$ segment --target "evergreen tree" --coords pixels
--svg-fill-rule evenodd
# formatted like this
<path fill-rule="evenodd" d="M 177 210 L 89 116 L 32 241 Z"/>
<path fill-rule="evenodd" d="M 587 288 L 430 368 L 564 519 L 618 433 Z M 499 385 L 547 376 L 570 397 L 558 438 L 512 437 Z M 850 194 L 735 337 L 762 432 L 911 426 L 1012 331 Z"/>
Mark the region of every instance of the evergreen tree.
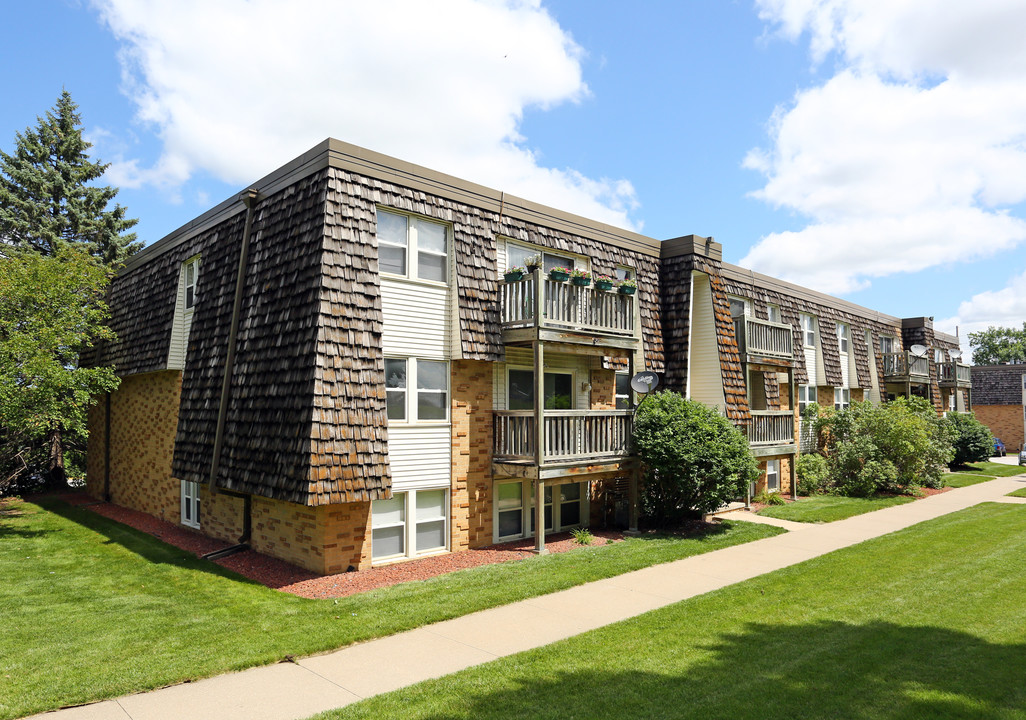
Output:
<path fill-rule="evenodd" d="M 70 94 L 64 90 L 54 108 L 38 119 L 37 127 L 18 134 L 14 155 L 0 151 L 0 241 L 14 245 L 17 249 L 32 250 L 54 257 L 61 249 L 71 245 L 79 246 L 108 266 L 117 266 L 141 247 L 134 233 L 125 234 L 138 220 L 125 218 L 125 208 L 116 204 L 113 210 L 107 210 L 107 205 L 117 194 L 118 188 L 89 184 L 102 176 L 108 165 L 92 161 L 85 152 L 92 146 L 82 138 L 81 120 Z"/>

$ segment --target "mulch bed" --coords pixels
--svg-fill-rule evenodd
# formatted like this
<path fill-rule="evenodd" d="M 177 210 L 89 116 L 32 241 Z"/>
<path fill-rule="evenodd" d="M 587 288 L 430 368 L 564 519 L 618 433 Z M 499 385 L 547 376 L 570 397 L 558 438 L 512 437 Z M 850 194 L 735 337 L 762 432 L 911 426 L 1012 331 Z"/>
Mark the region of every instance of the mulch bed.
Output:
<path fill-rule="evenodd" d="M 271 588 L 306 598 L 338 598 L 410 581 L 422 580 L 455 571 L 483 565 L 521 560 L 533 556 L 534 539 L 527 539 L 471 550 L 436 555 L 374 568 L 363 571 L 321 576 L 286 562 L 251 550 L 247 550 L 212 561 L 249 579 Z M 230 547 L 232 543 L 207 537 L 191 530 L 161 520 L 148 514 L 111 503 L 99 502 L 82 493 L 71 492 L 55 495 L 60 499 L 141 531 L 197 556 Z M 580 548 L 569 533 L 546 535 L 546 547 L 550 553 L 561 553 Z M 590 529 L 593 536 L 592 547 L 622 541 L 623 532 Z"/>

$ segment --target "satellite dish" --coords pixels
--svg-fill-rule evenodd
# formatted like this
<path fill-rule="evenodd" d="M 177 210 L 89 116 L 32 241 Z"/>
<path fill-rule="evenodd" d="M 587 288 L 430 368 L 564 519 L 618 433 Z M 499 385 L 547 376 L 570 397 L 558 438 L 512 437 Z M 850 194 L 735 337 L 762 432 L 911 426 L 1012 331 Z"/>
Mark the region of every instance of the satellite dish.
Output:
<path fill-rule="evenodd" d="M 909 349 L 912 354 L 917 357 L 925 357 L 928 352 L 928 347 L 918 344 L 913 344 Z"/>
<path fill-rule="evenodd" d="M 959 350 L 948 350 L 949 357 L 953 360 L 960 360 L 962 356 L 962 352 L 959 348 Z"/>
<path fill-rule="evenodd" d="M 651 392 L 657 388 L 659 384 L 659 377 L 657 373 L 650 371 L 643 371 L 638 373 L 631 379 L 630 383 L 631 389 L 638 393 L 646 394 Z"/>

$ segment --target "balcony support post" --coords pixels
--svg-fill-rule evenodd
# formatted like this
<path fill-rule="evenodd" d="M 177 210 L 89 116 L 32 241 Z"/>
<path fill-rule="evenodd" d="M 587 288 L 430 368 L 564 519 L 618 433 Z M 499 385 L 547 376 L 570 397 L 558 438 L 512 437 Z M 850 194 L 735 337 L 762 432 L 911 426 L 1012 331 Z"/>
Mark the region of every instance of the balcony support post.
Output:
<path fill-rule="evenodd" d="M 795 452 L 791 457 L 789 464 L 789 473 L 791 488 L 791 496 L 792 500 L 798 500 L 798 491 L 796 477 L 796 470 L 797 458 L 801 451 L 800 442 L 800 437 L 796 432 L 795 437 Z M 788 369 L 789 402 L 792 412 L 796 412 L 797 404 L 797 385 L 795 379 L 795 374 L 793 366 Z"/>
<path fill-rule="evenodd" d="M 535 435 L 535 464 L 539 469 L 543 466 L 545 459 L 545 442 L 544 405 L 545 388 L 544 355 L 544 343 L 536 338 L 533 342 L 534 360 L 534 378 L 535 384 L 534 395 Z M 545 547 L 544 486 L 544 481 L 539 478 L 535 483 L 535 552 L 540 555 L 549 553 Z M 539 316 L 541 293 L 540 290 L 536 296 L 537 305 L 535 318 L 537 322 Z M 542 284 L 539 276 L 538 287 Z"/>

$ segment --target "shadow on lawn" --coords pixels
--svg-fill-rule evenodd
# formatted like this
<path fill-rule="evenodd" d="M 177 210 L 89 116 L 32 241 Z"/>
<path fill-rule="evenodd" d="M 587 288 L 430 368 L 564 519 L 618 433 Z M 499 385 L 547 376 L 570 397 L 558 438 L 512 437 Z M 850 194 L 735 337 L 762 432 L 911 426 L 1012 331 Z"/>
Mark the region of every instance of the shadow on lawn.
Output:
<path fill-rule="evenodd" d="M 482 695 L 469 690 L 458 716 L 495 718 L 564 717 L 560 709 L 572 708 L 574 717 L 601 718 L 650 717 L 671 718 L 842 718 L 873 720 L 881 718 L 1008 718 L 1026 715 L 1026 646 L 993 644 L 964 633 L 934 627 L 905 627 L 883 622 L 858 625 L 826 621 L 813 625 L 788 626 L 748 624 L 743 632 L 724 636 L 715 645 L 693 648 L 685 637 L 673 652 L 658 648 L 675 629 L 669 622 L 661 636 L 651 638 L 654 649 L 623 647 L 625 658 L 635 652 L 638 666 L 646 666 L 649 653 L 671 660 L 656 670 L 615 672 L 547 670 L 529 662 L 530 656 L 506 666 L 514 688 Z M 573 667 L 587 650 L 575 645 L 571 655 L 566 646 L 541 656 L 558 667 Z M 696 652 L 709 658 L 675 666 L 672 658 L 690 659 Z M 431 718 L 456 717 L 442 712 Z"/>
<path fill-rule="evenodd" d="M 63 500 L 51 497 L 37 497 L 32 501 L 50 512 L 107 538 L 103 544 L 116 544 L 150 562 L 171 565 L 220 576 L 239 582 L 255 585 L 260 584 L 210 561 L 202 559 L 187 551 L 169 544 L 149 534 L 100 515 L 85 508 L 74 506 Z"/>

